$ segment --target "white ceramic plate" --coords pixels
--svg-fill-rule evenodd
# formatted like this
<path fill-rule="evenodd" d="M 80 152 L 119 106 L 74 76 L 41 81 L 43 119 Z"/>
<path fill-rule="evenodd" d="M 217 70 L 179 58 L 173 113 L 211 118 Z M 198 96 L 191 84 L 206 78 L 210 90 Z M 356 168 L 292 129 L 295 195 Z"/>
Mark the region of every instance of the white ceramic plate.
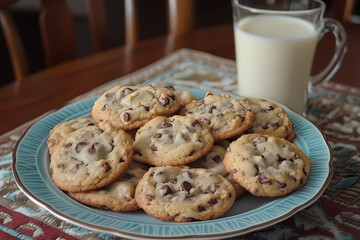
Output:
<path fill-rule="evenodd" d="M 212 239 L 236 236 L 260 229 L 282 221 L 315 202 L 322 194 L 330 181 L 332 173 L 332 156 L 331 151 L 321 132 L 310 122 L 301 116 L 284 107 L 292 122 L 297 135 L 294 143 L 298 145 L 311 160 L 311 171 L 307 184 L 300 189 L 286 196 L 277 198 L 259 198 L 248 195 L 238 200 L 230 210 L 223 217 L 214 220 L 183 223 L 162 222 L 149 216 L 141 210 L 133 212 L 123 213 L 97 209 L 85 206 L 71 199 L 54 185 L 48 172 L 49 160 L 47 140 L 50 129 L 58 123 L 72 119 L 89 115 L 93 104 L 96 98 L 89 98 L 69 105 L 48 115 L 30 127 L 18 143 L 13 153 L 13 171 L 15 180 L 19 187 L 29 198 L 61 219 L 94 231 L 106 232 L 123 237 L 142 239 L 164 239 L 195 238 Z M 203 98 L 205 91 L 189 90 L 197 98 Z"/>

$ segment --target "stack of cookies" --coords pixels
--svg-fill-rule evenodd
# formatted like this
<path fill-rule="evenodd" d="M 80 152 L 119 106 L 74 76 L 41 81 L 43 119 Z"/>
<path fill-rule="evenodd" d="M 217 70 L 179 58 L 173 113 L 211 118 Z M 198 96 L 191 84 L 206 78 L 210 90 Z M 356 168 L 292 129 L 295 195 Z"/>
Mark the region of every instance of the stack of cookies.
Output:
<path fill-rule="evenodd" d="M 92 111 L 92 117 L 76 119 L 58 124 L 50 131 L 48 142 L 50 157 L 50 173 L 55 184 L 72 198 L 86 205 L 118 211 L 130 211 L 142 209 L 149 215 L 164 221 L 185 222 L 196 220 L 207 220 L 220 217 L 228 211 L 237 199 L 241 198 L 247 192 L 256 196 L 276 197 L 285 195 L 301 187 L 306 183 L 310 170 L 310 160 L 292 141 L 296 135 L 289 118 L 281 107 L 274 103 L 256 98 L 239 99 L 226 95 L 207 92 L 203 99 L 194 99 L 189 92 L 176 90 L 170 87 L 155 87 L 150 86 L 117 86 L 104 93 L 94 104 Z"/>

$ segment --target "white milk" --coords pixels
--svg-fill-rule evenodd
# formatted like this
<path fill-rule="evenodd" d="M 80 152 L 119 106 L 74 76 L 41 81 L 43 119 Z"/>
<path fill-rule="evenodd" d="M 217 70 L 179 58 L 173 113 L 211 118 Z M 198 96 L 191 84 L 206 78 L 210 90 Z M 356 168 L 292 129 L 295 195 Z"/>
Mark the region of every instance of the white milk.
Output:
<path fill-rule="evenodd" d="M 256 16 L 246 17 L 235 25 L 236 56 L 239 92 L 240 95 L 244 96 L 265 98 L 277 101 L 286 105 L 295 111 L 301 114 L 303 113 L 307 87 L 310 77 L 310 73 L 314 54 L 317 42 L 317 33 L 313 25 L 307 21 L 292 17 L 278 16 L 266 16 Z"/>

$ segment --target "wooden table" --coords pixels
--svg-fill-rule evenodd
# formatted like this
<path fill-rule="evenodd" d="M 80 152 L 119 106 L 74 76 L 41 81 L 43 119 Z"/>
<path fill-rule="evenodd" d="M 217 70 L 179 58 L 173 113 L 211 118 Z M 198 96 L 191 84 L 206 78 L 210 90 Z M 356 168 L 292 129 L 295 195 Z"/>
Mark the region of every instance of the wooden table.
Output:
<path fill-rule="evenodd" d="M 121 47 L 66 63 L 40 72 L 25 79 L 23 85 L 10 84 L 0 89 L 0 135 L 52 109 L 59 108 L 75 97 L 111 80 L 123 76 L 148 65 L 168 54 L 173 50 L 185 47 L 210 53 L 224 58 L 235 59 L 233 29 L 231 25 L 225 25 L 196 30 L 192 35 L 180 37 L 176 39 L 169 37 L 159 37 L 142 42 L 136 47 L 131 49 Z M 348 35 L 348 52 L 343 64 L 339 71 L 334 77 L 334 81 L 358 87 L 360 88 L 360 44 L 360 25 L 346 23 L 344 26 Z M 334 42 L 330 37 L 325 37 L 324 44 L 320 44 L 314 65 L 314 72 L 318 71 L 329 61 Z"/>

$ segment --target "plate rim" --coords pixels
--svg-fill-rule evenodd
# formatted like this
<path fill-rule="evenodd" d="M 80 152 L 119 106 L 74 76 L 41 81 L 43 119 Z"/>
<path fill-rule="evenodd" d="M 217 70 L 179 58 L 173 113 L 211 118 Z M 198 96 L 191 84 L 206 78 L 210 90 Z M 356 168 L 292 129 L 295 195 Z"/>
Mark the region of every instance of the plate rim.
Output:
<path fill-rule="evenodd" d="M 40 119 L 29 126 L 18 141 L 13 149 L 12 160 L 12 170 L 16 184 L 25 195 L 34 202 L 47 210 L 56 217 L 71 223 L 96 232 L 106 232 L 117 236 L 142 239 L 184 239 L 182 238 L 191 239 L 195 238 L 198 239 L 216 239 L 226 237 L 232 237 L 241 235 L 261 229 L 283 221 L 292 216 L 301 210 L 311 205 L 319 199 L 331 181 L 333 173 L 333 151 L 326 138 L 320 129 L 320 128 L 304 117 L 294 112 L 285 106 L 279 104 L 287 111 L 291 112 L 307 122 L 317 129 L 321 135 L 322 139 L 326 145 L 330 158 L 328 161 L 328 169 L 329 173 L 321 187 L 312 198 L 301 204 L 293 207 L 292 209 L 282 215 L 270 220 L 239 229 L 227 232 L 202 234 L 203 233 L 196 234 L 174 235 L 144 235 L 147 233 L 137 233 L 127 232 L 120 229 L 115 229 L 97 225 L 96 224 L 76 219 L 72 216 L 61 213 L 54 207 L 38 198 L 37 194 L 30 191 L 21 180 L 16 168 L 17 156 L 17 151 L 22 141 L 31 129 L 37 124 L 51 115 L 65 108 L 70 108 L 77 104 L 95 99 L 95 96 L 74 102 L 63 107 L 52 111 L 45 115 Z M 224 91 L 223 93 L 238 96 Z M 198 90 L 196 91 L 204 92 L 204 90 Z"/>

